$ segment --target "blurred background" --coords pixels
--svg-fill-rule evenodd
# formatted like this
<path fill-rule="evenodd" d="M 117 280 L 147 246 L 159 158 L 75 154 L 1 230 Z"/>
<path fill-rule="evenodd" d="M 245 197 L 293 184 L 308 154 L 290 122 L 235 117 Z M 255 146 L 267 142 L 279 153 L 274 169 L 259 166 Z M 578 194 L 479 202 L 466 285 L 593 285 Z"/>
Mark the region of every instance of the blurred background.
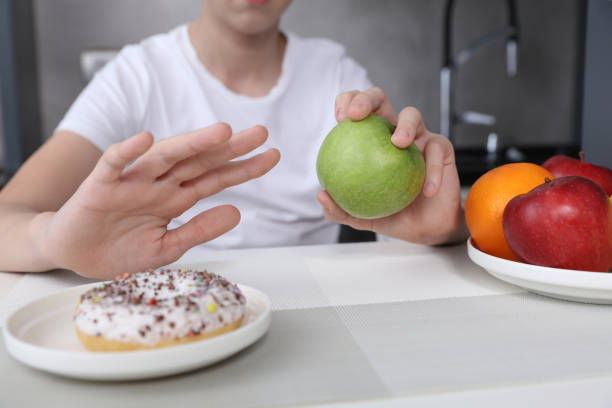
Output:
<path fill-rule="evenodd" d="M 450 136 L 455 146 L 462 185 L 468 185 L 489 168 L 510 161 L 529 161 L 540 163 L 553 154 L 562 153 L 573 155 L 583 149 L 588 161 L 612 167 L 612 1 L 608 0 L 377 0 L 294 0 L 282 22 L 283 29 L 305 36 L 329 37 L 345 45 L 349 54 L 367 68 L 373 82 L 385 90 L 396 109 L 409 105 L 420 108 L 429 129 Z M 5 181 L 52 132 L 91 74 L 121 47 L 193 19 L 198 15 L 201 0 L 0 0 L 0 166 Z"/>

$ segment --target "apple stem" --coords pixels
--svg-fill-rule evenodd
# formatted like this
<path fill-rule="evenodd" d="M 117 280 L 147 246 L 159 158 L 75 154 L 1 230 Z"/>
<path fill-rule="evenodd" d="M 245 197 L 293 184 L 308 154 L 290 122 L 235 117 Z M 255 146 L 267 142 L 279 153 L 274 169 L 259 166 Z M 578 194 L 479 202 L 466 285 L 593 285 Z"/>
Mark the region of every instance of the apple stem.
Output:
<path fill-rule="evenodd" d="M 581 150 L 578 154 L 581 162 L 585 161 L 584 160 L 584 152 L 582 151 Z"/>

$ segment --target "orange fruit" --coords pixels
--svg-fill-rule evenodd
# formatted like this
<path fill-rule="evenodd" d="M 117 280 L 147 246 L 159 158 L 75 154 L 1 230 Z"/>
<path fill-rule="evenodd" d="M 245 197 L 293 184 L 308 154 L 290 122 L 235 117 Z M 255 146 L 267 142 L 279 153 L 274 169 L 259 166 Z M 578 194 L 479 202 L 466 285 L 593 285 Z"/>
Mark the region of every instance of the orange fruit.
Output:
<path fill-rule="evenodd" d="M 467 226 L 474 244 L 482 251 L 494 256 L 516 261 L 518 260 L 511 250 L 506 241 L 503 230 L 502 223 L 503 212 L 508 202 L 517 195 L 526 193 L 537 186 L 545 182 L 546 178 L 554 179 L 553 175 L 543 167 L 532 163 L 509 163 L 495 168 L 482 175 L 472 186 L 469 190 L 465 204 L 465 214 Z"/>

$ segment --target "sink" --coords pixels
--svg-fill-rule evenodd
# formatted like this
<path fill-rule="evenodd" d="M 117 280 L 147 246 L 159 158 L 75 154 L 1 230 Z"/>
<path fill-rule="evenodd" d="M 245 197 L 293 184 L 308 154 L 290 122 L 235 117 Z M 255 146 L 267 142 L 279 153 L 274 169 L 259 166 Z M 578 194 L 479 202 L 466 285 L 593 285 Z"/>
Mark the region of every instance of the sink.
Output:
<path fill-rule="evenodd" d="M 472 184 L 483 174 L 487 171 L 493 168 L 507 163 L 518 162 L 529 162 L 537 164 L 542 164 L 545 160 L 554 155 L 561 154 L 577 158 L 580 150 L 579 146 L 571 145 L 554 146 L 548 145 L 535 145 L 531 146 L 513 146 L 501 148 L 495 153 L 491 154 L 487 153 L 485 149 L 465 148 L 457 148 L 455 151 L 456 162 L 459 174 L 461 185 L 468 186 Z"/>

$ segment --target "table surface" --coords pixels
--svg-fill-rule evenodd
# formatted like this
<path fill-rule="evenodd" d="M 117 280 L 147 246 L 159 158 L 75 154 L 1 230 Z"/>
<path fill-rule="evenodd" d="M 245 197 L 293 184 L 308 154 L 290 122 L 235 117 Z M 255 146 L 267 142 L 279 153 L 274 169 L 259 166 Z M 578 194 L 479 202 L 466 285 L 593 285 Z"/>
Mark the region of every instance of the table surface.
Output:
<path fill-rule="evenodd" d="M 186 267 L 202 267 L 267 293 L 273 302 L 272 322 L 268 333 L 255 344 L 221 363 L 192 372 L 156 380 L 121 382 L 94 382 L 69 379 L 33 370 L 16 361 L 0 345 L 0 407 L 43 406 L 47 408 L 80 406 L 97 407 L 148 407 L 175 404 L 179 406 L 196 403 L 225 407 L 302 405 L 347 407 L 416 406 L 512 406 L 521 405 L 592 406 L 612 406 L 612 307 L 563 301 L 535 295 L 496 279 L 468 259 L 465 245 L 430 247 L 394 241 L 369 243 L 238 250 L 213 252 L 192 249 L 177 263 Z M 0 322 L 10 311 L 38 297 L 90 281 L 66 270 L 37 274 L 0 273 Z"/>

